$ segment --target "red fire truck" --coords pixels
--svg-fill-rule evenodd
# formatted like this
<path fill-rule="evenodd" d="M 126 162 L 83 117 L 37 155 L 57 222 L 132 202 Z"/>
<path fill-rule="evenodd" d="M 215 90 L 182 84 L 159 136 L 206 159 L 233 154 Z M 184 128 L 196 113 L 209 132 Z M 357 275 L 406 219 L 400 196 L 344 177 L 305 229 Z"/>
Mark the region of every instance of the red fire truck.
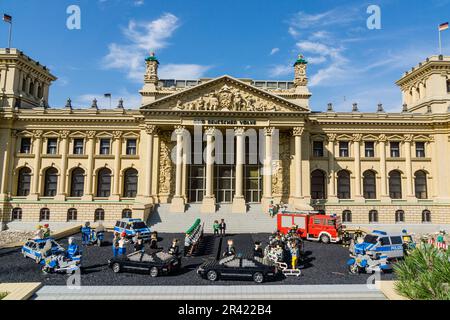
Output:
<path fill-rule="evenodd" d="M 324 243 L 335 243 L 341 241 L 341 235 L 342 225 L 339 217 L 332 215 L 320 214 L 317 212 L 288 212 L 286 211 L 277 213 L 277 229 L 285 235 L 295 224 L 298 228 L 298 234 L 304 239 L 315 241 L 320 241 Z"/>

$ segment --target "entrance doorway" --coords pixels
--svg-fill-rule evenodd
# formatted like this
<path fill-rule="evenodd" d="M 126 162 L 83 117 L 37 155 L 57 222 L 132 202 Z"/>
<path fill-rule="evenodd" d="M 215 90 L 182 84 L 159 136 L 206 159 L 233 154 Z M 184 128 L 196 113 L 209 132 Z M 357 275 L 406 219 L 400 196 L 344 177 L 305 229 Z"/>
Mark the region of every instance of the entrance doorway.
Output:
<path fill-rule="evenodd" d="M 234 165 L 215 165 L 215 195 L 217 203 L 232 203 L 235 190 L 234 191 L 235 185 L 235 170 Z"/>
<path fill-rule="evenodd" d="M 262 191 L 261 167 L 258 165 L 246 165 L 245 168 L 245 198 L 247 203 L 261 203 L 261 198 Z"/>
<path fill-rule="evenodd" d="M 189 181 L 188 188 L 189 202 L 194 203 L 202 202 L 205 191 L 205 165 L 189 165 Z"/>

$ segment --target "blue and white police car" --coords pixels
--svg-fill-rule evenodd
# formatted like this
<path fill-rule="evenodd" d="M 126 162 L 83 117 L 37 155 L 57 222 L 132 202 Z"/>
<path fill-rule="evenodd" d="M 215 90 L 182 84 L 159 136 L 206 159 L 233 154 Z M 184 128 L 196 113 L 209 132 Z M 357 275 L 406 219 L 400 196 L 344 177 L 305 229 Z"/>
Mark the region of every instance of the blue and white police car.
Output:
<path fill-rule="evenodd" d="M 126 233 L 127 237 L 131 238 L 132 237 L 136 235 L 136 233 L 139 233 L 142 239 L 146 240 L 150 239 L 150 236 L 151 232 L 149 227 L 141 219 L 131 218 L 123 218 L 125 219 L 118 220 L 115 225 L 114 230 L 114 232 L 118 232 L 120 234 L 124 232 Z"/>
<path fill-rule="evenodd" d="M 46 238 L 42 239 L 29 239 L 22 247 L 21 252 L 24 257 L 30 258 L 34 260 L 38 263 L 47 256 L 52 255 L 63 253 L 66 250 L 60 245 L 52 238 Z"/>

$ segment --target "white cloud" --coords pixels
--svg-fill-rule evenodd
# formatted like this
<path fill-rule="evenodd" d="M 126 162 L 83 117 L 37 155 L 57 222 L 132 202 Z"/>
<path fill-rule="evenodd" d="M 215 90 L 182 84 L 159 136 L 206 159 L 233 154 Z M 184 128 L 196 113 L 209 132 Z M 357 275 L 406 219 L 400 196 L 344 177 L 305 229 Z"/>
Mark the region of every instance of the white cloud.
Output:
<path fill-rule="evenodd" d="M 159 77 L 162 79 L 197 79 L 203 77 L 206 72 L 212 67 L 208 66 L 204 66 L 195 64 L 167 64 L 162 66 L 159 70 Z"/>
<path fill-rule="evenodd" d="M 269 75 L 272 77 L 276 77 L 287 76 L 293 74 L 294 69 L 293 69 L 292 65 L 274 65 L 269 71 Z"/>
<path fill-rule="evenodd" d="M 128 42 L 127 44 L 122 44 L 112 43 L 108 46 L 109 50 L 108 54 L 104 58 L 104 67 L 108 69 L 116 69 L 121 70 L 127 73 L 128 78 L 141 82 L 144 74 L 144 59 L 149 50 L 158 50 L 164 48 L 168 45 L 168 40 L 179 26 L 179 22 L 177 17 L 171 13 L 167 13 L 155 20 L 144 22 L 138 22 L 131 20 L 127 28 L 122 31 Z"/>
<path fill-rule="evenodd" d="M 280 51 L 280 49 L 276 47 L 277 48 L 273 48 L 270 53 L 270 55 L 273 55 Z"/>

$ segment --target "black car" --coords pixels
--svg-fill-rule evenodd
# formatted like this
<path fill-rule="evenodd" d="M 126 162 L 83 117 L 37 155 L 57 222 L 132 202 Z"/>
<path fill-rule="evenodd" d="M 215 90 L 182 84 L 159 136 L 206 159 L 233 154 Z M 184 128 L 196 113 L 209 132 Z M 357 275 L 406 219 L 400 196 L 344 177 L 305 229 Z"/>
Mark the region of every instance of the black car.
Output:
<path fill-rule="evenodd" d="M 162 274 L 168 274 L 177 271 L 181 268 L 181 258 L 162 251 L 149 253 L 142 252 L 138 251 L 128 255 L 127 257 L 121 257 L 113 258 L 108 261 L 108 266 L 116 273 L 124 271 L 144 273 L 148 273 L 152 277 L 156 277 Z"/>
<path fill-rule="evenodd" d="M 268 279 L 268 278 L 275 277 L 278 272 L 276 266 L 269 262 L 265 263 L 262 258 L 249 257 L 245 257 L 233 255 L 223 258 L 220 260 L 211 260 L 204 263 L 197 269 L 197 274 L 211 281 L 215 281 L 220 278 L 241 279 L 252 279 L 257 283 L 261 283 Z"/>

